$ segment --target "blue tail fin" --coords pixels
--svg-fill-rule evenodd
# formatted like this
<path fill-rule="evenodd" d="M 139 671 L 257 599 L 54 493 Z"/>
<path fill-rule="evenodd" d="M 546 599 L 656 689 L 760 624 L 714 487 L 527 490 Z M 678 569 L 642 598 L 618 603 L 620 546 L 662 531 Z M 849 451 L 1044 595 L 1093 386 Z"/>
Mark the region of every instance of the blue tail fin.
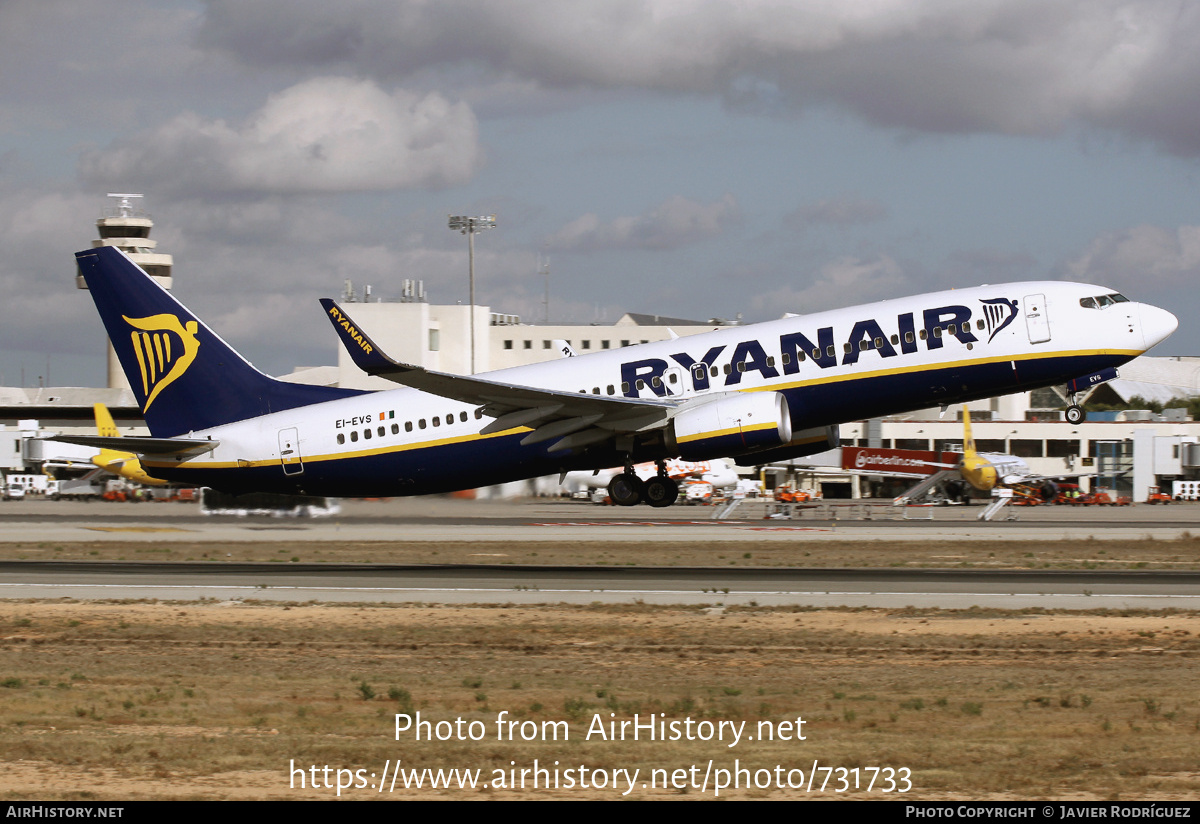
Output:
<path fill-rule="evenodd" d="M 270 377 L 258 371 L 119 250 L 113 247 L 101 247 L 76 253 L 76 260 L 153 436 L 170 437 L 262 415 L 354 395 L 360 391 L 287 383 Z"/>

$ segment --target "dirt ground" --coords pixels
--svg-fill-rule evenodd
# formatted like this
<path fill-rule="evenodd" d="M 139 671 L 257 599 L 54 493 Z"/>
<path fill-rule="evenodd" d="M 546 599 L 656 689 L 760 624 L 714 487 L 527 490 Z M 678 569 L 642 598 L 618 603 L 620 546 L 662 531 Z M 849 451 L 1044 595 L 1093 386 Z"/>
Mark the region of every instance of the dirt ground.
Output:
<path fill-rule="evenodd" d="M 1194 799 L 1200 786 L 1195 757 L 1200 737 L 1200 700 L 1194 688 L 1200 660 L 1200 615 L 1189 613 L 1082 613 L 595 606 L 487 607 L 336 605 L 280 606 L 250 602 L 85 603 L 0 601 L 0 797 L 7 799 L 325 799 L 339 796 L 354 798 L 713 798 L 721 776 L 742 786 L 722 788 L 720 798 L 1027 799 Z M 605 740 L 635 718 L 677 725 L 679 740 L 630 739 Z M 431 788 L 425 769 L 481 770 L 475 788 Z M 428 733 L 420 741 L 407 725 L 419 715 Z"/>

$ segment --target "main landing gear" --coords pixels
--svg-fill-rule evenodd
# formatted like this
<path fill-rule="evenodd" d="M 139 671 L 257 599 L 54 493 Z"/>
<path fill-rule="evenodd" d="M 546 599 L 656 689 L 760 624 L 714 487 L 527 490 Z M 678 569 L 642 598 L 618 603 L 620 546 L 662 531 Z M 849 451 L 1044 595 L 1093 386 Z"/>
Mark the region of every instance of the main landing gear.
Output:
<path fill-rule="evenodd" d="M 667 475 L 664 462 L 658 461 L 658 475 L 644 482 L 633 472 L 632 467 L 627 465 L 624 472 L 613 477 L 608 486 L 608 494 L 613 503 L 620 506 L 632 506 L 644 501 L 652 507 L 666 507 L 672 505 L 678 499 L 679 491 L 677 483 Z"/>

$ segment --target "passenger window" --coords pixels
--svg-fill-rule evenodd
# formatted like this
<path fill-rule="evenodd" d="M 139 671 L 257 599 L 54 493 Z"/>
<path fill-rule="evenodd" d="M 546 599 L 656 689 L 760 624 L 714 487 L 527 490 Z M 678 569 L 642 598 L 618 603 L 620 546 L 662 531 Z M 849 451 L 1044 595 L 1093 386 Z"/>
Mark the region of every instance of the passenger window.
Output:
<path fill-rule="evenodd" d="M 628 382 L 622 382 L 621 389 L 622 393 L 625 393 L 629 391 L 630 385 Z"/>
<path fill-rule="evenodd" d="M 658 388 L 662 386 L 662 382 L 659 376 L 654 376 L 652 379 L 652 385 L 654 388 Z"/>
<path fill-rule="evenodd" d="M 821 356 L 821 352 L 820 349 L 813 348 L 811 355 L 814 360 L 819 360 Z M 832 355 L 832 352 L 829 353 Z"/>
<path fill-rule="evenodd" d="M 852 345 L 848 342 L 844 344 L 844 353 L 849 355 L 852 351 Z"/>
<path fill-rule="evenodd" d="M 789 365 L 791 361 L 791 357 L 789 353 L 783 353 L 781 357 L 782 363 L 785 366 Z M 798 357 L 802 357 L 802 353 L 798 352 Z"/>
<path fill-rule="evenodd" d="M 639 391 L 645 388 L 645 381 L 642 379 L 637 379 L 636 383 L 636 387 Z"/>
<path fill-rule="evenodd" d="M 775 360 L 773 356 L 768 356 L 767 361 L 767 366 L 773 368 L 775 365 Z"/>
<path fill-rule="evenodd" d="M 405 421 L 405 432 L 413 432 L 413 425 L 412 421 Z"/>
<path fill-rule="evenodd" d="M 934 338 L 942 338 L 942 327 L 935 327 L 933 330 Z"/>
<path fill-rule="evenodd" d="M 426 419 L 419 419 L 418 424 L 419 429 L 423 430 L 427 428 Z"/>
<path fill-rule="evenodd" d="M 913 332 L 909 331 L 905 333 L 905 337 L 904 335 L 905 342 L 910 344 L 914 342 L 915 338 Z"/>
<path fill-rule="evenodd" d="M 615 394 L 615 387 L 612 385 L 608 385 L 607 388 L 607 394 L 611 396 Z"/>
<path fill-rule="evenodd" d="M 922 341 L 927 340 L 928 336 L 928 331 L 922 328 L 919 332 L 919 336 Z"/>
<path fill-rule="evenodd" d="M 379 426 L 377 429 L 377 433 L 379 437 L 384 437 L 386 434 L 386 428 L 383 426 Z"/>
<path fill-rule="evenodd" d="M 353 442 L 357 442 L 359 439 L 358 432 L 353 430 L 350 434 L 350 440 Z"/>
<path fill-rule="evenodd" d="M 476 419 L 481 420 L 483 416 L 482 408 L 477 408 L 474 414 Z"/>
<path fill-rule="evenodd" d="M 835 348 L 832 344 L 826 347 L 826 356 L 831 358 L 835 356 Z M 819 354 L 814 354 L 814 356 L 819 358 Z M 818 352 L 815 349 L 814 352 Z"/>
<path fill-rule="evenodd" d="M 399 434 L 399 426 L 396 422 L 391 425 L 391 431 L 393 435 Z"/>
<path fill-rule="evenodd" d="M 713 365 L 710 370 L 710 377 L 718 377 L 719 373 L 719 370 L 717 366 Z"/>
<path fill-rule="evenodd" d="M 364 439 L 372 439 L 372 431 L 368 428 L 363 431 L 363 435 Z"/>
<path fill-rule="evenodd" d="M 737 365 L 737 371 L 740 373 L 744 373 L 746 370 L 746 366 L 745 362 L 739 362 Z"/>
<path fill-rule="evenodd" d="M 459 417 L 460 422 L 467 422 L 468 418 L 467 412 L 461 411 Z"/>
<path fill-rule="evenodd" d="M 985 323 L 983 319 L 978 319 L 976 323 L 977 330 L 983 330 L 985 326 Z"/>
<path fill-rule="evenodd" d="M 441 417 L 433 417 L 431 420 L 433 426 L 438 428 L 441 424 Z"/>
<path fill-rule="evenodd" d="M 677 383 L 677 376 L 675 373 L 671 373 L 673 374 L 670 374 L 668 379 L 671 384 L 673 384 Z"/>
<path fill-rule="evenodd" d="M 870 342 L 865 339 L 859 342 L 859 347 L 860 351 L 867 351 L 870 347 Z"/>
<path fill-rule="evenodd" d="M 340 433 L 337 436 L 337 442 L 340 446 L 345 443 L 345 438 L 344 434 Z"/>
<path fill-rule="evenodd" d="M 592 392 L 595 396 L 600 394 L 600 388 L 598 387 L 594 387 L 592 391 Z"/>
<path fill-rule="evenodd" d="M 899 345 L 899 335 L 891 335 L 890 341 L 892 345 Z"/>
<path fill-rule="evenodd" d="M 802 362 L 807 358 L 803 350 L 797 350 L 796 357 L 798 363 Z M 785 364 L 787 362 L 785 359 Z M 787 357 L 785 354 L 785 358 Z"/>
<path fill-rule="evenodd" d="M 953 335 L 957 334 L 957 324 L 950 324 L 947 328 L 948 334 Z"/>

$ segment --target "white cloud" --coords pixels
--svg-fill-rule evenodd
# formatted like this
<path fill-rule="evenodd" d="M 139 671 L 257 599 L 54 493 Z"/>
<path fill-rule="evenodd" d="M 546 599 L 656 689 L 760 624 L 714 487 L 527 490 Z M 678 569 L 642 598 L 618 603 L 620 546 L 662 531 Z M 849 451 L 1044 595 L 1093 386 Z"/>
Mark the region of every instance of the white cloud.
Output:
<path fill-rule="evenodd" d="M 846 256 L 825 264 L 806 285 L 787 285 L 754 296 L 750 302 L 755 311 L 764 315 L 777 317 L 785 313 L 803 314 L 894 297 L 904 293 L 911 288 L 911 283 L 899 263 L 887 255 L 880 255 L 870 261 Z"/>
<path fill-rule="evenodd" d="M 1136 292 L 1140 290 L 1193 290 L 1200 274 L 1200 226 L 1183 226 L 1173 229 L 1143 225 L 1116 232 L 1108 233 L 1094 240 L 1083 254 L 1063 266 L 1063 277 L 1074 281 L 1091 282 Z"/>
<path fill-rule="evenodd" d="M 887 217 L 888 211 L 884 205 L 875 200 L 850 196 L 822 200 L 812 204 L 802 206 L 784 217 L 784 224 L 794 228 L 800 228 L 820 224 L 830 224 L 840 226 L 846 226 L 880 221 Z"/>
<path fill-rule="evenodd" d="M 240 126 L 186 112 L 152 130 L 119 141 L 106 149 L 88 152 L 80 159 L 83 178 L 94 183 L 133 185 L 155 190 L 264 194 L 331 193 L 443 186 L 467 181 L 482 162 L 476 120 L 467 104 L 451 103 L 437 93 L 419 95 L 402 89 L 389 94 L 372 81 L 342 77 L 322 77 L 302 82 L 271 96 L 261 109 Z"/>
<path fill-rule="evenodd" d="M 741 215 L 737 201 L 730 193 L 713 203 L 705 204 L 676 195 L 649 211 L 638 216 L 622 216 L 606 222 L 593 213 L 586 214 L 566 225 L 549 239 L 550 248 L 566 251 L 589 251 L 623 249 L 669 250 L 717 236 L 730 226 L 740 221 Z"/>

